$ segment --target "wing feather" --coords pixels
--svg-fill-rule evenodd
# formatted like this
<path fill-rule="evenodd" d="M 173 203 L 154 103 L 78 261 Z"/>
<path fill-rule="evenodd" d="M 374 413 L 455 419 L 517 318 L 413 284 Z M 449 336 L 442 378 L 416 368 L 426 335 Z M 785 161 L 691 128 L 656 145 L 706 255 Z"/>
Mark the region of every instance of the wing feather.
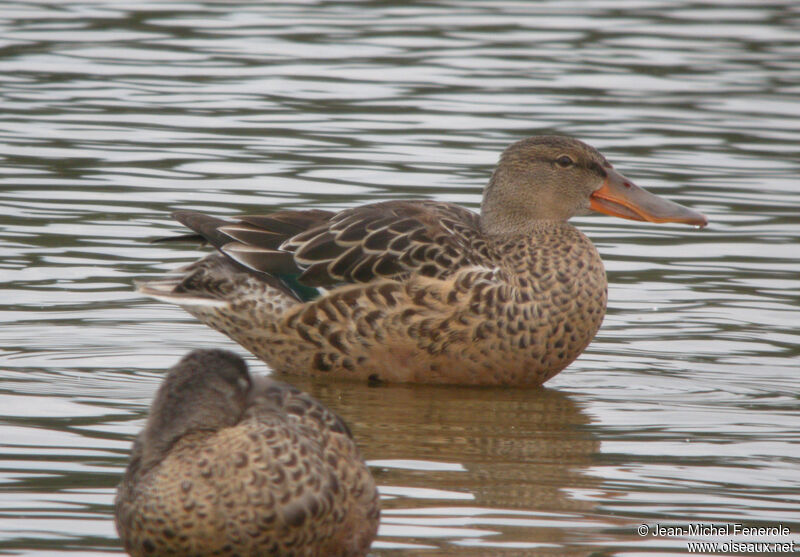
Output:
<path fill-rule="evenodd" d="M 482 242 L 478 215 L 456 205 L 431 201 L 389 201 L 353 208 L 337 213 L 319 210 L 281 211 L 265 216 L 245 216 L 235 220 L 225 220 L 189 211 L 178 211 L 173 216 L 238 264 L 253 272 L 282 277 L 295 276 L 300 284 L 311 286 L 333 286 L 345 283 L 364 283 L 383 277 L 398 277 L 418 271 L 430 276 L 445 276 L 464 266 L 483 263 L 473 260 L 486 253 L 485 244 L 478 250 L 472 250 L 476 242 Z"/>

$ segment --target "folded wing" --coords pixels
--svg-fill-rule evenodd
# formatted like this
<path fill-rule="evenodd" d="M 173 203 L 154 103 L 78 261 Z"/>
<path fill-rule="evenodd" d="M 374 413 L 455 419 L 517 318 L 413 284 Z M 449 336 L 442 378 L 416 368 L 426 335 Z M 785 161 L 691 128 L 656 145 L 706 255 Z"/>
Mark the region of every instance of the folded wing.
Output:
<path fill-rule="evenodd" d="M 486 253 L 486 245 L 480 245 L 479 220 L 476 214 L 455 205 L 431 201 L 390 201 L 353 208 L 337 213 L 322 210 L 282 211 L 263 216 L 242 216 L 233 222 L 189 211 L 174 212 L 175 218 L 239 265 L 256 274 L 262 273 L 307 287 L 333 287 L 348 283 L 366 283 L 381 278 L 396 278 L 415 272 L 428 276 L 441 277 L 451 274 L 463 266 L 482 263 L 472 260 Z"/>

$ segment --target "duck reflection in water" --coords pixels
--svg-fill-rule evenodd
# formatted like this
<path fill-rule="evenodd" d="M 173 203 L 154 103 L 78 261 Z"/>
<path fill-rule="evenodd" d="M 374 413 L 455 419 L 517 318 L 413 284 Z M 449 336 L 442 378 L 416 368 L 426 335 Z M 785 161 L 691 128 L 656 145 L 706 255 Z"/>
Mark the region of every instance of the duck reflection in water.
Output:
<path fill-rule="evenodd" d="M 578 529 L 573 535 L 562 527 L 566 516 L 595 515 L 596 499 L 574 495 L 587 490 L 596 496 L 602 489 L 602 480 L 588 471 L 598 463 L 600 442 L 593 433 L 590 419 L 571 394 L 549 389 L 521 389 L 414 385 L 388 385 L 372 387 L 365 384 L 312 377 L 295 379 L 298 385 L 326 404 L 333 405 L 347 421 L 384 494 L 380 543 L 390 547 L 393 542 L 414 545 L 413 555 L 442 555 L 443 548 L 455 555 L 540 556 L 573 554 L 585 555 L 591 539 L 577 545 L 582 534 Z M 476 546 L 462 545 L 467 539 Z"/>

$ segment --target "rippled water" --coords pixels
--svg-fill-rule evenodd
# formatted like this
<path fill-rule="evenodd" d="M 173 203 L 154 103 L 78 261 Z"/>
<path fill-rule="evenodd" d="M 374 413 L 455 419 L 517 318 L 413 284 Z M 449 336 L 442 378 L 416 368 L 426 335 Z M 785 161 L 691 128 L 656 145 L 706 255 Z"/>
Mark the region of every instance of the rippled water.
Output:
<path fill-rule="evenodd" d="M 182 207 L 229 215 L 295 207 L 339 208 L 389 198 L 426 197 L 478 206 L 482 187 L 502 147 L 526 135 L 564 132 L 593 143 L 638 184 L 707 213 L 712 225 L 702 231 L 593 216 L 575 220 L 601 249 L 611 285 L 608 316 L 595 342 L 578 361 L 540 390 L 362 386 L 357 384 L 301 383 L 348 419 L 381 487 L 385 508 L 374 555 L 686 554 L 686 537 L 636 535 L 639 524 L 733 523 L 789 526 L 792 535 L 769 539 L 800 542 L 800 387 L 800 283 L 800 11 L 795 2 L 693 2 L 642 0 L 634 2 L 342 2 L 105 2 L 0 2 L 0 235 L 0 313 L 0 553 L 28 555 L 121 553 L 111 519 L 114 488 L 162 372 L 192 347 L 234 345 L 177 309 L 135 295 L 132 279 L 161 272 L 198 256 L 189 246 L 148 245 L 147 240 L 179 229 L 167 214 Z M 693 539 L 746 541 L 742 536 Z"/>

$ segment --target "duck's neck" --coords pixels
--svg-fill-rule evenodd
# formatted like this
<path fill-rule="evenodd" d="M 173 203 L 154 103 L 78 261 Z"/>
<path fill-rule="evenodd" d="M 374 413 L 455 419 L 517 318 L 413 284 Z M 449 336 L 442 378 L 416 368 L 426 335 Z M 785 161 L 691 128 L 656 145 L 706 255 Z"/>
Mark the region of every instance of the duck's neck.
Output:
<path fill-rule="evenodd" d="M 509 265 L 515 273 L 526 273 L 538 269 L 540 264 L 550 262 L 563 257 L 580 257 L 585 261 L 603 267 L 600 257 L 591 241 L 579 230 L 567 222 L 542 220 L 536 222 L 522 233 L 513 232 L 506 234 L 486 234 L 484 238 L 498 258 L 503 261 L 502 265 Z"/>
<path fill-rule="evenodd" d="M 526 239 L 553 231 L 563 229 L 569 229 L 576 230 L 572 225 L 565 221 L 548 219 L 525 220 L 509 219 L 494 220 L 488 219 L 488 221 L 481 216 L 481 230 L 485 237 L 492 239 L 499 242 L 506 241 L 515 241 L 519 239 Z"/>

